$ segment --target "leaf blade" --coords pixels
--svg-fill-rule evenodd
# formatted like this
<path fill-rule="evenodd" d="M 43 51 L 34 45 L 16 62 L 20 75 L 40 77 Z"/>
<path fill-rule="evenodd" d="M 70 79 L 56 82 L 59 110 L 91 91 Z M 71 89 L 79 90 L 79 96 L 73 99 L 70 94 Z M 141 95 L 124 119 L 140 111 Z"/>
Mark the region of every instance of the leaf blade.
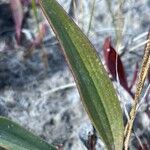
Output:
<path fill-rule="evenodd" d="M 43 141 L 39 138 L 35 136 L 17 124 L 5 118 L 1 117 L 0 118 L 0 146 L 13 150 L 44 150 L 56 150 L 56 148 L 55 147 L 50 145 Z"/>
<path fill-rule="evenodd" d="M 94 124 L 95 127 L 105 142 L 108 149 L 113 149 L 115 147 L 116 150 L 122 149 L 123 139 L 123 124 L 122 115 L 118 100 L 115 91 L 111 82 L 108 77 L 106 72 L 104 69 L 102 64 L 99 59 L 93 46 L 81 31 L 67 15 L 60 5 L 54 0 L 41 0 L 40 5 L 42 9 L 58 38 L 60 43 L 63 48 L 63 51 L 67 59 L 67 61 L 70 67 L 76 81 L 85 108 Z M 111 95 L 109 99 L 109 94 Z M 113 146 L 114 143 L 114 147 Z"/>
<path fill-rule="evenodd" d="M 120 56 L 116 51 L 112 45 L 111 41 L 111 37 L 107 37 L 104 42 L 103 46 L 104 56 L 105 61 L 108 71 L 112 76 L 113 79 L 121 84 L 128 93 L 133 97 L 134 95 L 128 86 L 126 74 L 124 66 Z M 133 82 L 134 85 L 134 81 L 136 80 L 136 75 L 137 71 L 136 70 Z"/>
<path fill-rule="evenodd" d="M 118 55 L 116 51 L 113 47 L 111 43 L 111 38 L 109 37 L 107 37 L 104 42 L 103 48 L 104 52 L 104 56 L 107 67 L 113 78 L 113 79 L 117 81 L 117 75 L 119 80 L 119 81 L 122 86 L 128 91 L 128 85 L 126 76 L 124 67 L 120 57 L 119 54 Z"/>

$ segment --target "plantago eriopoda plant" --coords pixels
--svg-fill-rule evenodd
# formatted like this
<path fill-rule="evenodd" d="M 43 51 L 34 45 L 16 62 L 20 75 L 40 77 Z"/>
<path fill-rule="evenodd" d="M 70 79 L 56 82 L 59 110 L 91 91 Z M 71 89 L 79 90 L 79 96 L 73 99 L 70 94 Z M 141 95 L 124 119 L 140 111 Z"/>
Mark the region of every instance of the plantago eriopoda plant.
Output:
<path fill-rule="evenodd" d="M 41 0 L 40 5 L 46 17 L 54 31 L 62 47 L 65 56 L 74 77 L 83 103 L 87 112 L 99 134 L 105 143 L 107 148 L 111 150 L 112 149 L 121 150 L 123 142 L 123 123 L 122 114 L 118 99 L 112 84 L 97 54 L 95 49 L 86 37 L 72 20 L 68 16 L 61 6 L 54 0 Z"/>
<path fill-rule="evenodd" d="M 63 52 L 71 70 L 76 82 L 82 101 L 87 112 L 92 122 L 98 133 L 104 142 L 108 150 L 122 150 L 123 146 L 124 130 L 122 114 L 121 108 L 115 91 L 111 81 L 110 80 L 107 73 L 104 68 L 97 54 L 95 49 L 86 37 L 74 22 L 69 17 L 60 5 L 54 0 L 40 0 L 40 5 L 46 17 L 54 31 L 62 47 Z M 0 118 L 0 145 L 7 148 L 14 150 L 42 150 L 55 149 L 54 147 L 49 145 L 37 138 L 32 135 L 17 125 L 3 118 Z"/>

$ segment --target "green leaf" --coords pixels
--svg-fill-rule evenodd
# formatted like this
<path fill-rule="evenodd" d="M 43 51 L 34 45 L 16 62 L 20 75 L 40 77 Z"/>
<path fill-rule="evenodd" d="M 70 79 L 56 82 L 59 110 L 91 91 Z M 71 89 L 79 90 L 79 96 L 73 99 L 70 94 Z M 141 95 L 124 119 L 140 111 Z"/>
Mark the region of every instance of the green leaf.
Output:
<path fill-rule="evenodd" d="M 43 141 L 39 138 L 35 136 L 17 124 L 5 118 L 1 117 L 0 118 L 0 149 L 13 150 L 56 150 L 56 148 L 55 147 L 50 145 L 44 141 Z"/>
<path fill-rule="evenodd" d="M 123 124 L 122 113 L 118 99 L 112 84 L 94 48 L 87 38 L 73 21 L 66 13 L 60 5 L 54 0 L 40 0 L 40 5 L 46 17 L 54 31 L 62 47 L 63 51 L 74 77 L 85 108 L 99 134 L 102 138 L 105 143 L 107 148 L 110 150 L 114 149 L 118 150 L 122 150 L 123 144 L 123 133 L 124 129 Z"/>

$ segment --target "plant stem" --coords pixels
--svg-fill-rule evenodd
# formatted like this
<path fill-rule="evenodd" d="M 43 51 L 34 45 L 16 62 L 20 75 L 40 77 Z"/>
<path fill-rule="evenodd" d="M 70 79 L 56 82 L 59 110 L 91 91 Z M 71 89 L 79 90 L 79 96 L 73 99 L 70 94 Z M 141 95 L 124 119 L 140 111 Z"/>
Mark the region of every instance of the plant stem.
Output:
<path fill-rule="evenodd" d="M 137 107 L 139 100 L 144 84 L 145 80 L 149 70 L 150 66 L 150 32 L 148 35 L 148 41 L 146 46 L 145 49 L 142 65 L 141 72 L 140 70 L 138 82 L 136 87 L 136 91 L 134 100 L 130 114 L 130 118 L 125 128 L 125 132 L 124 135 L 125 139 L 124 146 L 125 150 L 128 150 L 129 142 L 132 130 L 133 125 L 137 110 Z"/>

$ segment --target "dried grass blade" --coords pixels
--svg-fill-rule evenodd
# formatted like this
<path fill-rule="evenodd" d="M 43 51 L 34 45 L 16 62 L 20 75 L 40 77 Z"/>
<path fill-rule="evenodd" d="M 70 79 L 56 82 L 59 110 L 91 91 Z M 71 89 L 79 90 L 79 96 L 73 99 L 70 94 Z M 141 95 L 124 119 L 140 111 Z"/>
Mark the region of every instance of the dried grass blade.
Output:
<path fill-rule="evenodd" d="M 91 12 L 90 17 L 88 28 L 87 35 L 88 38 L 89 36 L 89 35 L 91 28 L 93 18 L 94 14 L 95 4 L 96 0 L 93 0 Z"/>
<path fill-rule="evenodd" d="M 115 27 L 116 41 L 116 50 L 118 51 L 121 47 L 122 37 L 124 25 L 124 17 L 122 12 L 123 4 L 124 4 L 124 0 L 120 0 L 116 1 L 118 2 L 118 7 L 115 11 L 113 7 L 112 9 L 112 0 L 106 0 L 107 6 L 112 18 L 114 29 Z"/>

